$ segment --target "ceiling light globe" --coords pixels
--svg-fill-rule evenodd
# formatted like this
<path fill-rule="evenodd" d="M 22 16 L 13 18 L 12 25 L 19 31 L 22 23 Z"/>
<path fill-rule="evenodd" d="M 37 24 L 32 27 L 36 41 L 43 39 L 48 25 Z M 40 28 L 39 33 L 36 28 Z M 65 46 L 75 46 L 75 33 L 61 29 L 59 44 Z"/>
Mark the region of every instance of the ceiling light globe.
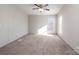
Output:
<path fill-rule="evenodd" d="M 39 11 L 42 12 L 45 10 L 41 8 L 40 7 Z"/>

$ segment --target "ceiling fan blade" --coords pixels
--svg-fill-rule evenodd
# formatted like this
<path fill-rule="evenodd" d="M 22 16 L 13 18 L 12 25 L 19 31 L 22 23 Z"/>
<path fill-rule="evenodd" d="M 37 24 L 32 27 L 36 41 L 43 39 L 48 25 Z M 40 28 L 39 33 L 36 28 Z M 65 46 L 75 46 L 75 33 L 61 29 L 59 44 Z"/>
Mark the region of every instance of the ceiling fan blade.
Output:
<path fill-rule="evenodd" d="M 34 10 L 40 9 L 38 8 L 31 8 Z"/>
<path fill-rule="evenodd" d="M 51 10 L 49 9 L 43 9 L 49 11 Z"/>
<path fill-rule="evenodd" d="M 36 6 L 40 8 L 42 8 L 37 4 L 33 4 Z"/>
<path fill-rule="evenodd" d="M 43 4 L 43 7 L 47 7 L 48 5 L 49 4 L 45 4 L 44 6 Z"/>

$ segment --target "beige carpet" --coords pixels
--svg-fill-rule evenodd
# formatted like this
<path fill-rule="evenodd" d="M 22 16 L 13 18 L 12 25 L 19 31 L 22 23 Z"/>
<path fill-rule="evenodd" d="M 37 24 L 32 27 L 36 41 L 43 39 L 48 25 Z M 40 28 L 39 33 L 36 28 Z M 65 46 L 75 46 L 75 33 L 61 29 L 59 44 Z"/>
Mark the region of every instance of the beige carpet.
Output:
<path fill-rule="evenodd" d="M 35 35 L 31 34 L 26 36 L 25 36 L 22 38 L 11 43 L 7 45 L 2 48 L 0 48 L 0 54 L 3 55 L 75 55 L 76 54 L 64 41 L 60 39 L 55 35 Z"/>

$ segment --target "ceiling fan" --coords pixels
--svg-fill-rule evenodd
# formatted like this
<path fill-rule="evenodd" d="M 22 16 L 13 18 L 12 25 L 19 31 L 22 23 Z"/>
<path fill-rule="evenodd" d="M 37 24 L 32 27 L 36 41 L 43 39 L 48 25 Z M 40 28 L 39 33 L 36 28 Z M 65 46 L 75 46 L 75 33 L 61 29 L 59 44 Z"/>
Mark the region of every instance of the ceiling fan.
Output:
<path fill-rule="evenodd" d="M 49 11 L 51 9 L 45 8 L 49 5 L 47 4 L 33 4 L 38 7 L 37 8 L 33 8 L 33 10 L 39 10 L 41 12 L 45 11 L 43 10 Z"/>

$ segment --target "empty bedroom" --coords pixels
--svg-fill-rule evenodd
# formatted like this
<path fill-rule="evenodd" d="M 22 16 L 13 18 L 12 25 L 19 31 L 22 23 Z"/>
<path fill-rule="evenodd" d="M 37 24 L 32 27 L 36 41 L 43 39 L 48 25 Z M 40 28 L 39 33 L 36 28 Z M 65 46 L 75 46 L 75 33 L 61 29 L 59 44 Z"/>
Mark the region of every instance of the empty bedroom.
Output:
<path fill-rule="evenodd" d="M 79 6 L 77 3 L 76 5 L 72 4 L 0 4 L 0 55 L 78 55 L 79 53 L 79 35 L 78 37 L 79 33 L 79 13 L 78 15 L 79 11 Z"/>

